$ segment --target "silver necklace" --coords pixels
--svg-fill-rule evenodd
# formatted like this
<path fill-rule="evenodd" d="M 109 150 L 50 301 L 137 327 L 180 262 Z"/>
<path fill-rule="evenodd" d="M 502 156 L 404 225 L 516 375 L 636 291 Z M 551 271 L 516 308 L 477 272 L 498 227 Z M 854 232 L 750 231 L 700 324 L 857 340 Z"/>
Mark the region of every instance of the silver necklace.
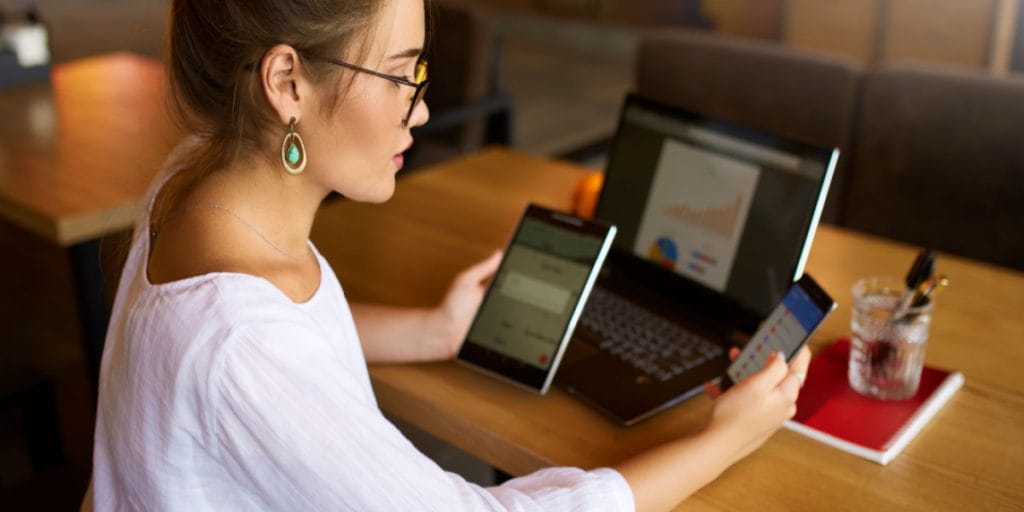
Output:
<path fill-rule="evenodd" d="M 230 209 L 220 204 L 214 203 L 201 203 L 191 205 L 183 209 L 178 213 L 183 213 L 198 209 L 213 209 L 223 211 L 229 214 L 251 230 L 277 252 L 291 259 L 303 259 L 308 254 L 308 250 L 304 255 L 296 255 L 283 249 L 268 238 L 258 229 L 243 218 Z"/>

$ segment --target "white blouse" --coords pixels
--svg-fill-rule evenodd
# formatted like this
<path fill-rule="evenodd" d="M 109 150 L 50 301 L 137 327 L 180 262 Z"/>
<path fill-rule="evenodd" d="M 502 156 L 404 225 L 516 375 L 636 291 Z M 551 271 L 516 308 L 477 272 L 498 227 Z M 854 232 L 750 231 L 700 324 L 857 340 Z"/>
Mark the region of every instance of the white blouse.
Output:
<path fill-rule="evenodd" d="M 314 296 L 305 303 L 295 303 L 262 277 L 232 273 L 212 273 L 154 286 L 147 279 L 149 208 L 140 214 L 116 298 L 103 356 L 95 437 L 93 479 L 82 509 L 197 511 L 262 510 L 441 511 L 486 510 L 633 511 L 632 492 L 621 475 L 613 469 L 548 468 L 486 489 L 445 471 L 421 453 L 379 412 L 355 327 L 342 287 L 325 259 L 312 246 L 321 270 L 321 282 Z M 147 206 L 170 173 L 166 171 L 147 196 Z M 173 154 L 167 169 L 175 169 Z"/>

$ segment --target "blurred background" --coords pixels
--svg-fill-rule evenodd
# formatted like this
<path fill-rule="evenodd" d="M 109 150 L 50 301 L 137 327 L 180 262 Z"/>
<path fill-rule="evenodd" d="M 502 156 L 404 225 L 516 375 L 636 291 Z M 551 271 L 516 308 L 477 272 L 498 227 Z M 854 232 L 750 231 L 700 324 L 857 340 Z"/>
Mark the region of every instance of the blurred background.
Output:
<path fill-rule="evenodd" d="M 1017 147 L 1024 138 L 1024 85 L 1016 73 L 1024 72 L 1024 13 L 1021 0 L 630 0 L 436 0 L 432 11 L 438 27 L 431 49 L 431 123 L 421 130 L 408 173 L 496 142 L 533 154 L 569 159 L 600 170 L 625 92 L 637 89 L 685 107 L 845 150 L 825 221 L 1022 270 L 1020 242 L 984 252 L 990 241 L 1018 237 L 1011 226 L 1024 219 L 1019 201 L 1002 201 L 1024 193 L 1023 150 Z M 66 251 L 8 222 L 0 221 L 0 409 L 0 509 L 76 510 L 90 474 L 93 403 L 81 347 Z M 0 0 L 7 24 L 31 8 L 47 29 L 53 66 L 120 51 L 161 59 L 168 0 Z M 921 201 L 905 208 L 951 209 L 950 217 L 970 210 L 969 222 L 948 233 L 950 222 L 915 221 L 903 227 L 850 208 L 882 200 L 888 194 L 921 195 Z M 493 480 L 490 469 L 415 432 L 416 441 L 441 462 L 484 484 Z M 872 171 L 905 172 L 923 173 L 902 181 L 908 188 L 888 192 Z M 962 174 L 972 174 L 976 189 L 964 186 Z M 0 179 L 13 172 L 0 157 Z M 109 271 L 106 286 L 112 290 L 117 270 Z M 987 229 L 972 229 L 970 222 L 983 222 Z M 929 182 L 918 192 L 912 183 Z"/>
<path fill-rule="evenodd" d="M 623 93 L 632 87 L 637 44 L 644 31 L 656 27 L 694 28 L 723 35 L 777 42 L 791 47 L 845 55 L 867 66 L 889 61 L 916 61 L 959 67 L 988 75 L 1024 70 L 1024 33 L 1019 0 L 497 0 L 477 0 L 463 2 L 486 17 L 492 36 L 499 39 L 500 89 L 516 99 L 515 148 L 550 156 L 565 153 L 613 132 Z M 41 0 L 36 2 L 41 18 L 50 25 L 53 60 L 60 62 L 122 50 L 160 58 L 167 0 Z M 24 1 L 4 0 L 0 5 L 25 5 Z"/>

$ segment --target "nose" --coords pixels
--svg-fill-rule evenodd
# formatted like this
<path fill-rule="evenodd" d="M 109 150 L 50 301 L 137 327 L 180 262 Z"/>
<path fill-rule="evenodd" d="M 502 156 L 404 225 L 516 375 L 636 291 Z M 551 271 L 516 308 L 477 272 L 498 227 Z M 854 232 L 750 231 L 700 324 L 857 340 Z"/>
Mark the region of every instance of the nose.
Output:
<path fill-rule="evenodd" d="M 425 100 L 420 100 L 416 106 L 410 119 L 409 128 L 421 126 L 427 123 L 430 117 L 429 108 Z"/>

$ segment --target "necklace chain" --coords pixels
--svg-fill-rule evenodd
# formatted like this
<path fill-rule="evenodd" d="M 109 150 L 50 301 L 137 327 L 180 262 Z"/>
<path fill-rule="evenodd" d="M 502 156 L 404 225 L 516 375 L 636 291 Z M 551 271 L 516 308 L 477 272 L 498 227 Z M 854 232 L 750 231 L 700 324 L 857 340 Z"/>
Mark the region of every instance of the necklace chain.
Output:
<path fill-rule="evenodd" d="M 306 255 L 296 255 L 283 249 L 263 234 L 260 230 L 230 209 L 221 204 L 215 203 L 200 203 L 187 206 L 178 213 L 183 213 L 194 210 L 201 209 L 210 209 L 219 210 L 227 213 L 236 219 L 252 231 L 277 252 L 291 259 L 300 259 Z"/>

